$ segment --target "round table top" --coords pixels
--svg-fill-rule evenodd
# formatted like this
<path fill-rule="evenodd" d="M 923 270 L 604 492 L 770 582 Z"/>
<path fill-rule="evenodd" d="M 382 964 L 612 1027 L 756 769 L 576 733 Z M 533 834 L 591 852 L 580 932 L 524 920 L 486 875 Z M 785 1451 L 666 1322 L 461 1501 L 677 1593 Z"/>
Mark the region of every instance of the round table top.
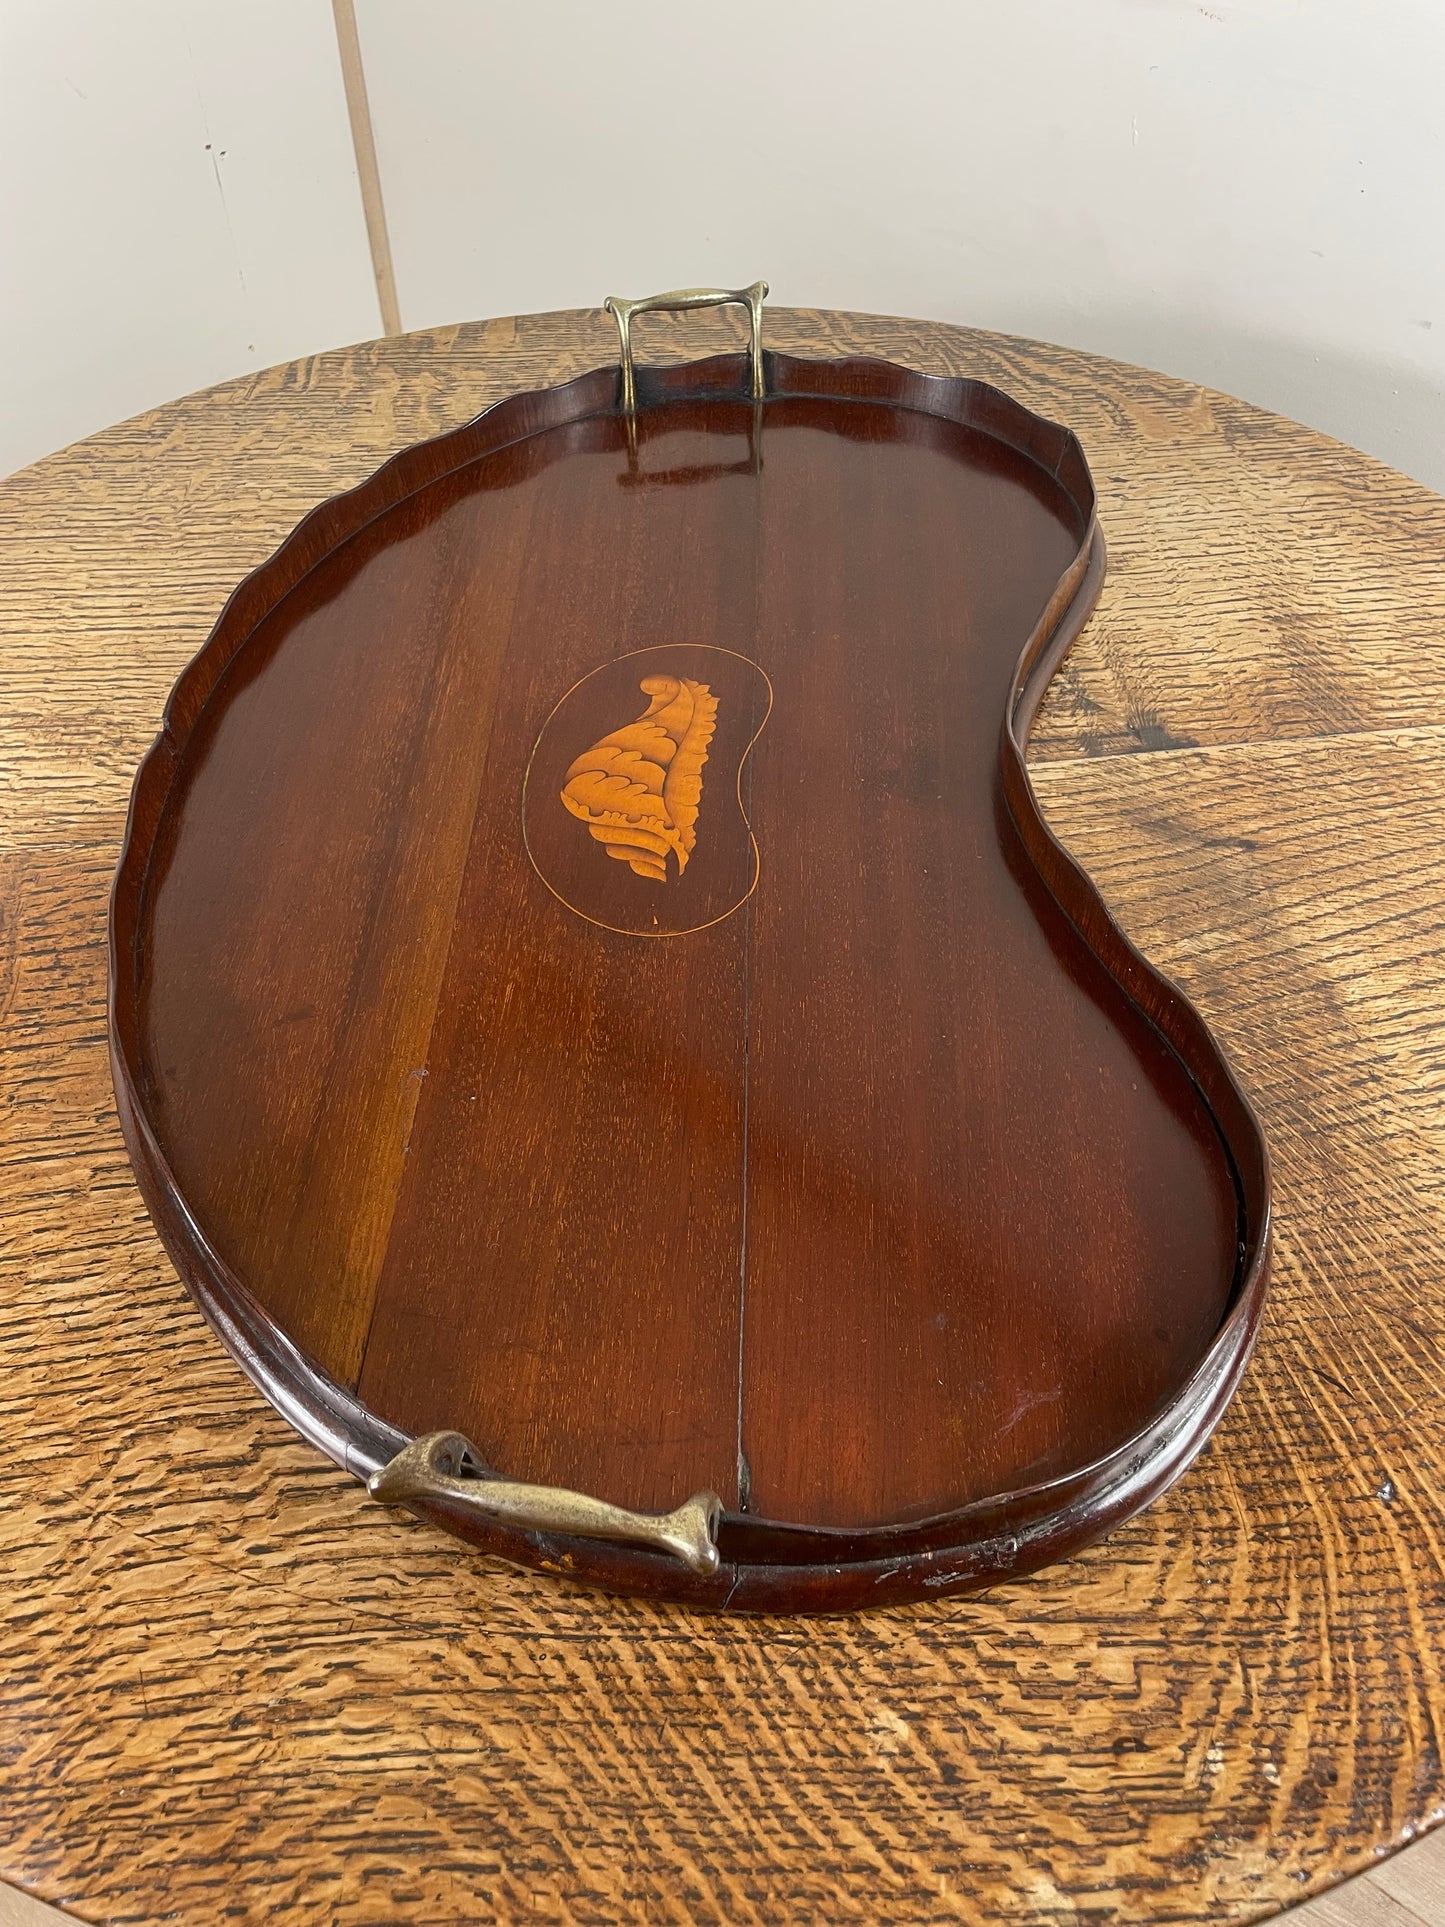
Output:
<path fill-rule="evenodd" d="M 234 586 L 317 501 L 508 392 L 565 378 L 615 353 L 611 321 L 595 313 L 509 319 L 363 345 L 220 386 L 93 437 L 0 484 L 3 995 L 3 1508 L 0 1876 L 89 1920 L 476 1920 L 1246 1921 L 1259 1918 L 1385 1855 L 1445 1813 L 1445 1438 L 1439 1388 L 1445 1340 L 1445 500 L 1310 431 L 1202 389 L 1080 353 L 916 322 L 770 309 L 769 344 L 805 353 L 874 353 L 930 371 L 979 374 L 1080 433 L 1097 482 L 1111 565 L 1101 602 L 1048 696 L 1031 757 L 1050 822 L 1100 884 L 1130 936 L 1194 998 L 1259 1108 L 1276 1163 L 1275 1283 L 1257 1356 L 1210 1449 L 1175 1490 L 1096 1549 L 988 1596 L 830 1619 L 727 1621 L 590 1594 L 484 1560 L 386 1507 L 304 1445 L 231 1364 L 176 1281 L 133 1186 L 113 1107 L 104 1037 L 106 899 L 131 781 L 173 682 Z M 706 353 L 722 317 L 650 325 L 639 353 Z"/>

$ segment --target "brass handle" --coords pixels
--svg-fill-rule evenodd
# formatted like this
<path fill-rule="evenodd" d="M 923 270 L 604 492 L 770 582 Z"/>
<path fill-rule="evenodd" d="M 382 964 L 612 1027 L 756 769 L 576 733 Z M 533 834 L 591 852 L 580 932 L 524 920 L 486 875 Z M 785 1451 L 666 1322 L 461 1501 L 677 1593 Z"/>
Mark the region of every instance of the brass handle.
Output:
<path fill-rule="evenodd" d="M 445 1430 L 418 1437 L 368 1479 L 370 1496 L 390 1505 L 444 1498 L 460 1502 L 470 1512 L 532 1530 L 648 1546 L 676 1557 L 692 1571 L 705 1576 L 717 1572 L 720 1559 L 714 1539 L 723 1504 L 714 1492 L 702 1491 L 668 1514 L 636 1513 L 566 1489 L 508 1481 L 485 1474 L 479 1455 L 462 1434 Z"/>
<path fill-rule="evenodd" d="M 751 330 L 750 354 L 752 398 L 759 400 L 764 397 L 762 351 L 762 305 L 769 291 L 767 282 L 760 281 L 740 290 L 682 289 L 632 301 L 609 295 L 603 305 L 615 318 L 619 332 L 622 379 L 622 407 L 625 414 L 634 415 L 636 404 L 634 366 L 630 327 L 635 314 L 662 311 L 682 311 L 737 304 L 749 307 Z"/>

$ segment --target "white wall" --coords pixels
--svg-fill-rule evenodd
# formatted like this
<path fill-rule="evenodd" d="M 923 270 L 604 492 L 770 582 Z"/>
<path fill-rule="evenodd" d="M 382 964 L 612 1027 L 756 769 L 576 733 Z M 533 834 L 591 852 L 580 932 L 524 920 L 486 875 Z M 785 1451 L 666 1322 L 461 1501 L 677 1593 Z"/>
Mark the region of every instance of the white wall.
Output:
<path fill-rule="evenodd" d="M 356 0 L 403 325 L 601 301 L 602 294 L 768 275 L 777 301 L 921 314 L 1041 335 L 1199 378 L 1313 423 L 1445 489 L 1445 6 L 1426 0 L 931 0 Z M 242 367 L 374 332 L 378 325 L 326 0 L 0 1 L 0 220 L 22 230 L 21 278 L 7 237 L 0 248 L 0 405 L 28 366 L 23 435 L 0 430 L 0 468 L 136 407 Z M 244 309 L 213 182 L 199 177 L 181 27 L 206 68 L 206 105 L 249 159 Z M 157 207 L 116 316 L 104 312 L 132 250 L 96 196 L 103 191 L 133 226 L 138 200 Z M 300 167 L 305 214 L 285 192 Z M 88 377 L 76 385 L 72 340 Z"/>
<path fill-rule="evenodd" d="M 139 410 L 223 378 L 379 332 L 378 312 L 329 0 L 0 0 L 0 473 Z"/>
<path fill-rule="evenodd" d="M 705 6 L 678 0 L 535 0 L 506 8 L 456 0 L 359 0 L 358 13 L 404 319 L 409 327 L 471 314 L 573 305 L 690 282 L 771 279 L 775 300 L 963 320 L 1096 349 L 1219 385 L 1350 439 L 1445 489 L 1445 8 L 1436 0 L 1211 0 L 736 0 Z"/>

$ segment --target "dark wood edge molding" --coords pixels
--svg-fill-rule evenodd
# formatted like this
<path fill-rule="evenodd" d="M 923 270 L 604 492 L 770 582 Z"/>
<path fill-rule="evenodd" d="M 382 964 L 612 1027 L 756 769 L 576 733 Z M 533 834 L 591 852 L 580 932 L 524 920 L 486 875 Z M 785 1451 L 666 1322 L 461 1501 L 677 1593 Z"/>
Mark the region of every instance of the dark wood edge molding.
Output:
<path fill-rule="evenodd" d="M 868 357 L 819 361 L 766 352 L 768 398 L 825 397 L 886 403 L 978 429 L 1024 454 L 1060 484 L 1078 512 L 1080 547 L 1020 656 L 1000 734 L 999 765 L 1003 801 L 1038 876 L 1094 954 L 1170 1045 L 1206 1101 L 1235 1176 L 1240 1212 L 1238 1268 L 1230 1307 L 1210 1349 L 1172 1400 L 1141 1432 L 1103 1459 L 1071 1475 L 927 1520 L 870 1529 L 813 1528 L 725 1513 L 719 1532 L 720 1572 L 695 1578 L 664 1555 L 598 1542 L 571 1541 L 453 1516 L 443 1502 L 418 1511 L 501 1558 L 622 1593 L 663 1596 L 699 1607 L 751 1612 L 844 1610 L 973 1590 L 1032 1571 L 1093 1541 L 1166 1489 L 1194 1460 L 1230 1400 L 1258 1333 L 1271 1252 L 1268 1153 L 1260 1126 L 1223 1053 L 1190 1003 L 1123 935 L 1093 884 L 1047 827 L 1027 771 L 1023 750 L 1048 684 L 1094 606 L 1106 559 L 1088 467 L 1076 436 L 976 379 L 925 375 Z M 460 428 L 400 452 L 360 485 L 312 509 L 274 555 L 241 582 L 170 695 L 161 730 L 135 778 L 110 906 L 108 1009 L 111 1065 L 120 1121 L 145 1202 L 178 1272 L 228 1351 L 295 1429 L 345 1469 L 363 1480 L 406 1443 L 406 1435 L 376 1417 L 297 1349 L 215 1252 L 187 1206 L 149 1123 L 142 1094 L 138 1015 L 140 921 L 151 852 L 187 742 L 218 679 L 258 626 L 317 564 L 402 500 L 485 455 L 542 431 L 618 410 L 620 372 L 607 366 L 556 387 L 506 398 Z M 639 413 L 662 400 L 746 395 L 746 358 L 735 353 L 688 365 L 637 370 Z"/>

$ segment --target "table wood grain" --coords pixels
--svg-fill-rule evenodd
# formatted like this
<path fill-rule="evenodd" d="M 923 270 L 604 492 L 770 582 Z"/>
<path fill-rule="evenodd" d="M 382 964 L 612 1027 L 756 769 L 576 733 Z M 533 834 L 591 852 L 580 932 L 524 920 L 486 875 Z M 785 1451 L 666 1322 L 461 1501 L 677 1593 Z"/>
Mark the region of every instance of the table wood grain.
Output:
<path fill-rule="evenodd" d="M 612 353 L 609 323 L 594 313 L 505 320 L 360 346 L 212 389 L 92 438 L 0 484 L 0 1062 L 0 1491 L 0 1877 L 91 1921 L 325 1921 L 1254 1921 L 1386 1856 L 1445 1812 L 1445 1472 L 1439 1383 L 1445 1340 L 1445 502 L 1358 454 L 1217 394 L 1084 355 L 914 322 L 770 311 L 768 340 L 800 351 L 875 352 L 924 369 L 983 375 L 1079 431 L 1098 482 L 1111 566 L 1103 598 L 1039 719 L 1032 765 L 1048 814 L 1139 944 L 1196 1000 L 1260 1109 L 1277 1167 L 1276 1285 L 1258 1355 L 1211 1449 L 1169 1497 L 1085 1556 L 982 1598 L 813 1622 L 726 1623 L 590 1595 L 488 1563 L 379 1506 L 295 1438 L 220 1352 L 166 1262 L 129 1178 L 104 1053 L 105 904 L 131 777 L 178 670 L 203 640 L 228 590 L 321 497 L 359 481 L 386 455 L 515 389 L 573 375 Z M 639 328 L 639 353 L 702 352 L 729 330 L 725 319 Z"/>

